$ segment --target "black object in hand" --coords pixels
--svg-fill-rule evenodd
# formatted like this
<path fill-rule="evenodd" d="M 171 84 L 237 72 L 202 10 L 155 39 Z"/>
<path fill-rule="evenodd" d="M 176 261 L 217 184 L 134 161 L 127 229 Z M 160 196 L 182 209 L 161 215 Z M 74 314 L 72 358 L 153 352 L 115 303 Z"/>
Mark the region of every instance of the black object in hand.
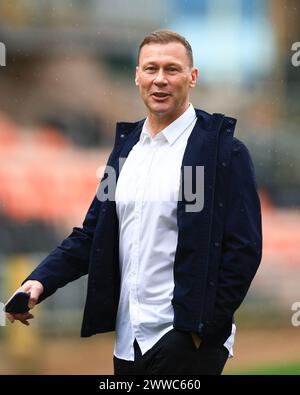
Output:
<path fill-rule="evenodd" d="M 18 292 L 9 299 L 5 306 L 5 310 L 6 312 L 15 314 L 20 313 L 25 313 L 29 311 L 28 302 L 29 302 L 30 294 L 23 292 Z"/>

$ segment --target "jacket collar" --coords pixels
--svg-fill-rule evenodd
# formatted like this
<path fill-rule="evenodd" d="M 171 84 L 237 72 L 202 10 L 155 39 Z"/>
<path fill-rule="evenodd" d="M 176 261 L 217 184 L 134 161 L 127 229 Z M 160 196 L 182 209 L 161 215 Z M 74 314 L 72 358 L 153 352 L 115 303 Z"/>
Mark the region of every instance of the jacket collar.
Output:
<path fill-rule="evenodd" d="M 142 127 L 146 119 L 147 118 L 145 118 L 141 120 L 136 122 L 117 122 L 116 127 L 116 131 L 117 137 L 123 136 L 126 137 L 132 132 L 137 130 L 140 134 Z M 198 109 L 195 108 L 196 115 L 200 123 L 204 128 L 209 126 L 209 122 L 211 121 L 212 115 L 202 110 Z M 236 121 L 234 118 L 226 117 L 224 119 L 233 125 Z"/>
<path fill-rule="evenodd" d="M 185 166 L 196 164 L 201 165 L 201 154 L 199 157 L 199 147 L 203 147 L 203 143 L 206 138 L 212 139 L 207 135 L 207 131 L 214 130 L 214 118 L 211 114 L 199 109 L 195 109 L 197 120 L 196 124 L 189 138 L 185 153 L 183 159 L 182 165 Z M 133 146 L 137 143 L 140 137 L 145 119 L 134 123 L 122 122 L 117 123 L 115 145 L 117 149 L 116 155 L 120 158 L 127 158 L 128 155 Z M 231 132 L 227 134 L 233 134 L 236 121 L 234 118 L 226 117 L 224 115 L 223 122 L 226 128 L 226 132 Z M 211 137 L 216 134 L 212 133 Z"/>

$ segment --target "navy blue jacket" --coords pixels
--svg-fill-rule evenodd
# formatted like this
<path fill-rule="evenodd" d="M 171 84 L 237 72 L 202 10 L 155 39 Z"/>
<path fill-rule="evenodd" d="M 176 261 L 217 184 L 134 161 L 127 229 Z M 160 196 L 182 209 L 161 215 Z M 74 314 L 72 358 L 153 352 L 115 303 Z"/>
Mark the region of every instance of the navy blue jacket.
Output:
<path fill-rule="evenodd" d="M 181 186 L 184 190 L 184 180 L 183 166 L 204 166 L 204 208 L 198 212 L 185 211 L 186 200 L 178 201 L 177 211 L 178 239 L 174 263 L 174 293 L 172 302 L 174 309 L 174 327 L 181 330 L 199 332 L 203 342 L 222 344 L 230 334 L 233 315 L 243 300 L 260 263 L 262 246 L 260 206 L 251 158 L 245 146 L 233 136 L 236 120 L 219 114 L 212 115 L 197 109 L 197 122 L 188 140 L 182 163 L 182 173 Z M 27 279 L 39 280 L 44 286 L 44 292 L 39 301 L 41 301 L 68 283 L 88 273 L 88 289 L 81 334 L 83 338 L 98 333 L 114 330 L 120 290 L 118 221 L 115 202 L 110 200 L 100 201 L 95 197 L 86 215 L 82 228 L 75 227 L 70 235 L 52 252 L 40 264 Z M 107 164 L 114 167 L 118 176 L 119 170 L 119 157 L 126 158 L 133 146 L 137 143 L 142 129 L 143 121 L 135 123 L 118 123 L 114 147 Z M 196 182 L 194 172 L 192 183 Z"/>

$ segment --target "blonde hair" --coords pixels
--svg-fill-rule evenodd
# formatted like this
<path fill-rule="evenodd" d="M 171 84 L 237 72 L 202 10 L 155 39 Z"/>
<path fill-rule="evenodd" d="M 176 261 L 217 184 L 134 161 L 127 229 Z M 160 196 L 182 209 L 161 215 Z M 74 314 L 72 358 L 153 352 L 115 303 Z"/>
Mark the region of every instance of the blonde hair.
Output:
<path fill-rule="evenodd" d="M 193 54 L 191 46 L 188 41 L 184 37 L 177 33 L 169 30 L 158 30 L 151 33 L 144 38 L 139 47 L 138 56 L 138 62 L 139 60 L 141 50 L 145 45 L 153 43 L 160 44 L 167 44 L 173 42 L 178 42 L 182 44 L 186 49 L 187 54 L 190 61 L 190 64 L 192 68 L 193 66 Z"/>

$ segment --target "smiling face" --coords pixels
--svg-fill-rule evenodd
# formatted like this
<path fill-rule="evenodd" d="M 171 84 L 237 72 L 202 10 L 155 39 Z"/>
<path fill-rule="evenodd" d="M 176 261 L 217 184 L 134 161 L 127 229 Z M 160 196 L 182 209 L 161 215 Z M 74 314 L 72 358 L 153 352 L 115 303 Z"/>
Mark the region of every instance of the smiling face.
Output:
<path fill-rule="evenodd" d="M 192 67 L 185 47 L 179 42 L 172 42 L 165 44 L 152 43 L 144 45 L 141 50 L 139 58 L 139 64 L 136 70 L 136 77 L 135 81 L 139 88 L 140 94 L 147 108 L 149 118 L 153 118 L 159 121 L 171 123 L 177 118 L 187 109 L 189 102 L 189 95 L 190 89 L 196 85 L 198 74 L 198 70 Z"/>

